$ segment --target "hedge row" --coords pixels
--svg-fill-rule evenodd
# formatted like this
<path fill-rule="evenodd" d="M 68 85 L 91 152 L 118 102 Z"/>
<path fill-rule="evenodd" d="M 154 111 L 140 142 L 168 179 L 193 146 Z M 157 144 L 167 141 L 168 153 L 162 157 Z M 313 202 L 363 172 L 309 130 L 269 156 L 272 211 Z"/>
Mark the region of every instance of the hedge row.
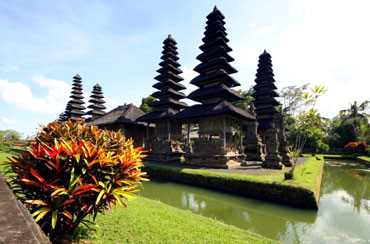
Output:
<path fill-rule="evenodd" d="M 250 197 L 301 207 L 313 209 L 317 209 L 318 205 L 319 195 L 323 165 L 323 161 L 321 161 L 321 167 L 319 167 L 320 172 L 317 172 L 318 178 L 313 184 L 315 184 L 313 190 L 298 186 L 286 184 L 282 181 L 275 181 L 252 179 L 243 175 L 237 174 L 221 173 L 202 170 L 186 169 L 178 167 L 158 165 L 146 163 L 144 170 L 147 172 L 150 178 L 156 178 L 179 182 L 208 188 Z"/>

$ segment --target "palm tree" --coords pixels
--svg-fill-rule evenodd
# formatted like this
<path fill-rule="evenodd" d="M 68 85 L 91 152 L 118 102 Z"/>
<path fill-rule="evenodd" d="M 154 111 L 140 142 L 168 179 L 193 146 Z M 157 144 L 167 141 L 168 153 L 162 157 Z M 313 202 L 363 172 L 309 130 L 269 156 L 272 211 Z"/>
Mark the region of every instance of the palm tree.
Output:
<path fill-rule="evenodd" d="M 370 103 L 370 101 L 366 100 L 364 102 L 359 105 L 358 105 L 357 101 L 355 101 L 352 103 L 350 103 L 350 107 L 348 109 L 342 110 L 340 111 L 340 115 L 347 118 L 351 119 L 352 118 L 359 118 L 367 120 L 369 118 L 369 114 L 365 113 L 364 111 L 369 107 Z"/>

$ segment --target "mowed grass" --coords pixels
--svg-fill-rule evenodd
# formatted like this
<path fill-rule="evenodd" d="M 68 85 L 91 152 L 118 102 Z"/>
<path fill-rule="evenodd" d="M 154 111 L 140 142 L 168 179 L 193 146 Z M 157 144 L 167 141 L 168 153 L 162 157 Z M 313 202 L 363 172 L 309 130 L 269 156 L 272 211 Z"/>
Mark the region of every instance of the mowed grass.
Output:
<path fill-rule="evenodd" d="M 6 167 L 4 163 L 4 162 L 8 161 L 7 158 L 8 157 L 10 158 L 15 155 L 15 154 L 8 152 L 1 152 L 0 150 L 0 171 L 3 172 L 5 171 L 5 167 Z"/>
<path fill-rule="evenodd" d="M 111 214 L 107 211 L 105 215 L 101 214 L 98 215 L 95 222 L 92 226 L 97 231 L 86 230 L 86 227 L 81 229 L 86 232 L 78 238 L 80 243 L 121 243 L 144 244 L 148 243 L 152 244 L 161 243 L 262 243 L 279 243 L 254 233 L 231 226 L 210 218 L 205 217 L 152 200 L 143 197 L 139 197 L 133 201 L 128 203 L 128 208 L 126 209 L 119 207 Z M 0 152 L 0 170 L 4 171 L 4 166 L 3 161 L 15 154 L 11 153 Z"/>
<path fill-rule="evenodd" d="M 358 156 L 357 158 L 370 162 L 370 157 L 368 156 Z"/>
<path fill-rule="evenodd" d="M 82 243 L 129 243 L 137 244 L 182 243 L 208 243 L 231 243 L 235 244 L 240 243 L 268 243 L 279 243 L 251 232 L 199 215 L 164 204 L 157 201 L 141 197 L 139 197 L 128 204 L 128 208 L 117 207 L 112 214 L 106 213 L 105 215 L 101 214 L 97 216 L 95 226 L 96 232 L 92 231 L 88 231 L 88 237 L 79 241 Z"/>

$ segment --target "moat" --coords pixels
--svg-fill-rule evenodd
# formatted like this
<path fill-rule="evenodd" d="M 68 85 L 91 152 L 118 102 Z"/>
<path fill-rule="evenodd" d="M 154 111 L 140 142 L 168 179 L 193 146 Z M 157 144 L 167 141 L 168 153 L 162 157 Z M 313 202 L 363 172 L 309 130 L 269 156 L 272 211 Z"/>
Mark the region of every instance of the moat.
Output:
<path fill-rule="evenodd" d="M 370 193 L 370 172 L 368 168 L 355 162 L 348 161 L 342 162 L 326 161 L 325 164 L 319 209 L 318 211 L 295 208 L 232 195 L 210 190 L 170 182 L 155 180 L 144 184 L 144 189 L 139 193 L 146 198 L 156 199 L 166 204 L 183 209 L 187 209 L 199 214 L 216 219 L 228 224 L 252 231 L 272 239 L 287 243 L 370 243 L 370 237 Z"/>

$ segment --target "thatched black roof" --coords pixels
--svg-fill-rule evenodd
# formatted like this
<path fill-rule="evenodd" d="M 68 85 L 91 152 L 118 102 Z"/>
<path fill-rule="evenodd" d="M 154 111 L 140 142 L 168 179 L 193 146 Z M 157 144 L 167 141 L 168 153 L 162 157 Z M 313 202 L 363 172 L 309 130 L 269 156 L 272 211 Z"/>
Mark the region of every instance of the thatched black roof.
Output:
<path fill-rule="evenodd" d="M 234 90 L 229 88 L 225 85 L 224 84 L 220 84 L 220 85 L 210 87 L 201 89 L 198 89 L 189 94 L 187 98 L 200 102 L 204 99 L 208 99 L 221 97 L 222 98 L 230 101 L 241 100 L 245 98 L 244 96 L 243 96 L 238 92 Z"/>
<path fill-rule="evenodd" d="M 225 57 L 219 57 L 209 62 L 205 62 L 201 63 L 194 68 L 194 72 L 195 71 L 199 73 L 205 73 L 206 71 L 215 67 L 219 67 L 220 69 L 224 70 L 229 74 L 236 73 L 237 71 L 236 69 L 229 64 Z"/>
<path fill-rule="evenodd" d="M 178 113 L 178 110 L 175 110 L 171 108 L 167 108 L 167 109 L 155 111 L 152 112 L 144 115 L 138 118 L 137 121 L 142 122 L 154 122 L 160 120 L 168 119 L 173 117 L 174 115 Z"/>
<path fill-rule="evenodd" d="M 173 98 L 178 99 L 182 99 L 186 97 L 187 96 L 183 93 L 170 88 L 168 90 L 164 90 L 156 92 L 152 94 L 153 97 L 158 98 L 168 95 Z"/>
<path fill-rule="evenodd" d="M 204 62 L 209 59 L 213 59 L 215 57 L 223 57 L 229 62 L 235 61 L 234 60 L 234 58 L 233 58 L 228 54 L 226 50 L 223 46 L 220 46 L 212 50 L 205 53 L 202 53 L 195 58 L 199 60 L 199 61 Z"/>
<path fill-rule="evenodd" d="M 225 84 L 229 87 L 241 86 L 240 85 L 240 83 L 230 76 L 228 74 L 225 70 L 219 69 L 221 70 L 217 70 L 211 73 L 205 74 L 201 74 L 194 78 L 190 83 L 199 87 L 203 85 L 205 83 L 209 83 L 209 81 L 211 81 L 222 80 L 224 84 Z"/>
<path fill-rule="evenodd" d="M 186 103 L 179 101 L 175 99 L 170 98 L 167 98 L 157 101 L 151 103 L 150 106 L 155 108 L 162 109 L 172 108 L 178 110 L 182 109 L 189 106 Z"/>
<path fill-rule="evenodd" d="M 172 118 L 177 119 L 185 119 L 189 120 L 212 116 L 227 115 L 225 114 L 244 120 L 256 120 L 255 117 L 246 111 L 237 107 L 226 101 L 224 100 L 218 102 L 209 104 L 205 104 L 195 105 L 191 107 L 187 108 L 177 114 Z"/>
<path fill-rule="evenodd" d="M 177 91 L 182 90 L 187 88 L 183 85 L 179 83 L 172 80 L 166 80 L 168 81 L 159 82 L 153 85 L 152 87 L 160 90 L 169 89 L 169 88 L 173 89 Z"/>
<path fill-rule="evenodd" d="M 145 123 L 136 121 L 137 119 L 145 114 L 141 109 L 132 104 L 127 104 L 129 105 L 125 105 L 119 106 L 111 111 L 97 118 L 90 121 L 89 123 L 95 125 L 101 126 L 105 126 L 123 124 L 129 124 L 141 126 L 145 126 Z"/>

